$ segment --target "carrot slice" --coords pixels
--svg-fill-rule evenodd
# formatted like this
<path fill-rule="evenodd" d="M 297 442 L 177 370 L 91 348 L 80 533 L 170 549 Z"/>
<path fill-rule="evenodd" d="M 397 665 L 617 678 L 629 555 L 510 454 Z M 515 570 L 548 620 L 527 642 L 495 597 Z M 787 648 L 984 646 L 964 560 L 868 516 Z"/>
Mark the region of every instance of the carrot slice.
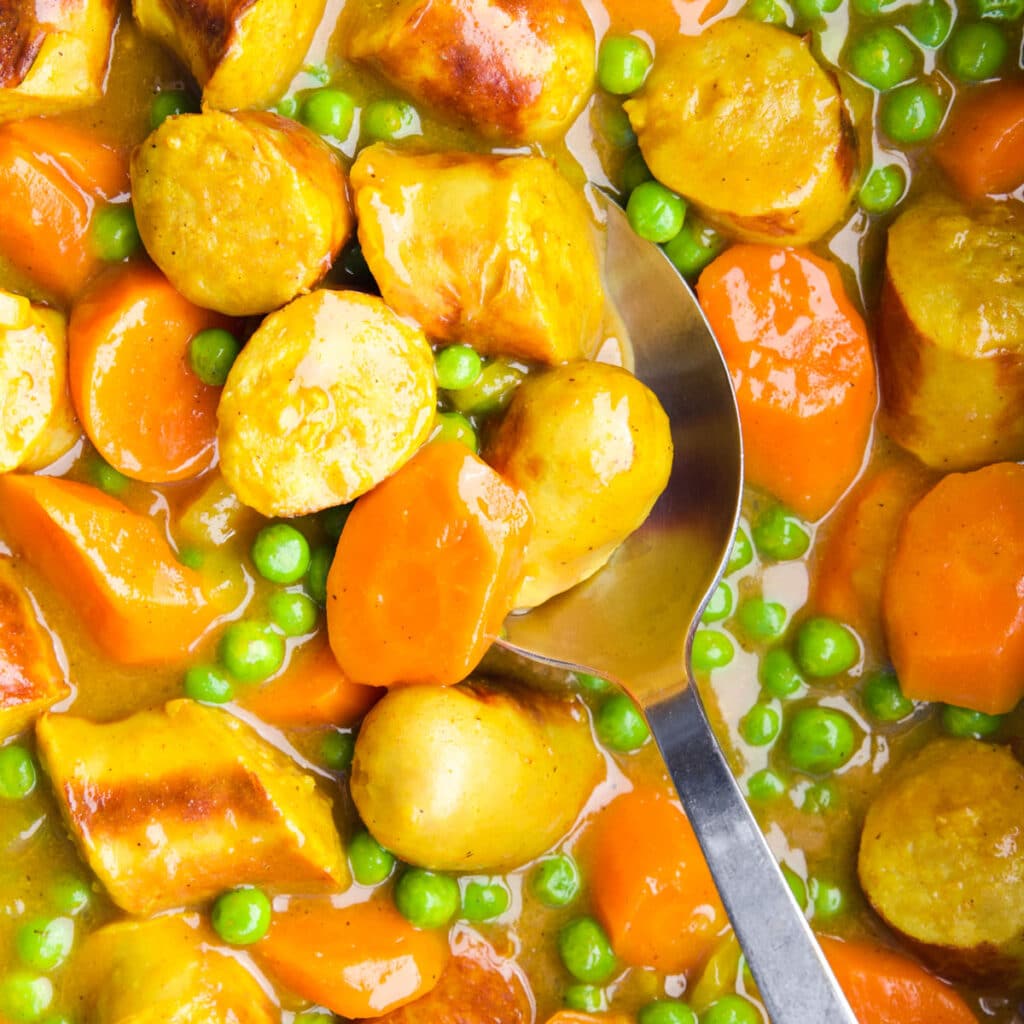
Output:
<path fill-rule="evenodd" d="M 133 512 L 97 489 L 64 479 L 8 474 L 0 477 L 0 523 L 5 539 L 77 609 L 92 636 L 114 660 L 127 664 L 170 662 L 182 658 L 219 613 L 209 605 L 199 576 L 178 563 L 155 521 Z"/>
<path fill-rule="evenodd" d="M 530 519 L 525 497 L 459 442 L 435 442 L 424 447 L 394 475 L 358 500 L 346 524 L 328 578 L 327 622 L 331 646 L 346 677 L 360 683 L 383 686 L 406 683 L 453 684 L 465 678 L 481 659 L 511 609 L 520 580 Z"/>
<path fill-rule="evenodd" d="M 336 908 L 329 900 L 291 899 L 287 910 L 275 912 L 268 934 L 251 948 L 257 959 L 295 993 L 346 1018 L 378 1017 L 429 992 L 437 983 L 450 957 L 446 930 L 418 930 L 408 923 L 387 899 Z"/>
<path fill-rule="evenodd" d="M 947 475 L 906 514 L 887 572 L 883 600 L 883 613 L 890 654 L 904 693 L 913 699 L 940 701 L 994 715 L 1010 711 L 1024 695 L 1024 613 L 1020 596 L 1024 591 L 1024 467 L 1015 463 L 998 463 L 970 473 Z"/>
<path fill-rule="evenodd" d="M 296 650 L 285 672 L 260 689 L 243 699 L 244 705 L 264 721 L 279 727 L 325 725 L 351 726 L 357 723 L 384 693 L 380 688 L 361 685 L 349 681 L 339 667 L 324 633 L 320 633 Z"/>
<path fill-rule="evenodd" d="M 957 102 L 948 124 L 934 147 L 934 156 L 963 196 L 968 199 L 1011 192 L 1024 183 L 1024 84 L 1017 82 L 1004 82 L 973 89 Z"/>
<path fill-rule="evenodd" d="M 864 322 L 847 298 L 837 267 L 805 250 L 737 244 L 707 266 L 696 285 L 700 303 L 719 342 L 731 374 L 739 405 L 748 481 L 764 488 L 802 515 L 815 521 L 827 512 L 855 479 L 863 462 L 877 400 L 874 360 Z"/>
<path fill-rule="evenodd" d="M 905 514 L 933 482 L 934 477 L 914 460 L 906 459 L 878 470 L 863 481 L 840 508 L 824 546 L 816 574 L 814 605 L 821 611 L 851 625 L 874 650 L 884 643 L 882 616 L 882 598 L 886 568 Z"/>
<path fill-rule="evenodd" d="M 68 330 L 70 385 L 76 412 L 90 440 L 107 461 L 126 476 L 149 482 L 167 482 L 193 477 L 209 467 L 216 456 L 216 410 L 221 389 L 204 384 L 188 366 L 188 344 L 193 335 L 206 328 L 231 326 L 230 319 L 196 306 L 181 296 L 158 270 L 146 265 L 120 267 L 101 277 L 74 306 Z"/>
<path fill-rule="evenodd" d="M 860 1024 L 977 1024 L 976 1017 L 957 993 L 950 987 L 905 956 L 865 942 L 854 942 L 819 936 L 820 945 Z"/>
<path fill-rule="evenodd" d="M 4 198 L 4 229 L 0 236 L 0 250 L 11 263 L 56 296 L 65 300 L 75 295 L 102 263 L 90 240 L 90 228 L 97 203 L 119 198 L 129 191 L 127 162 L 121 152 L 100 142 L 86 132 L 59 121 L 36 118 L 0 125 L 0 193 Z"/>
<path fill-rule="evenodd" d="M 616 953 L 626 962 L 637 967 L 650 967 L 671 975 L 698 967 L 729 923 L 694 832 L 680 806 L 656 788 L 640 788 L 615 799 L 597 816 L 590 858 L 593 897 L 597 916 L 606 930 Z"/>

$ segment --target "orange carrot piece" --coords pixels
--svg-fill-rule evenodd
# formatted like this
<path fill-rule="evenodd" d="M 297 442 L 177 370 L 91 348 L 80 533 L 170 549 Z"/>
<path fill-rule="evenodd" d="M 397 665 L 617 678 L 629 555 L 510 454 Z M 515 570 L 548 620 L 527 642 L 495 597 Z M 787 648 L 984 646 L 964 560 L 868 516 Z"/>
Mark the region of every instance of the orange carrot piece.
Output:
<path fill-rule="evenodd" d="M 98 203 L 118 199 L 129 191 L 128 165 L 121 151 L 103 144 L 82 130 L 51 119 L 35 118 L 0 125 L 0 194 L 4 199 L 4 226 L 0 238 L 0 250 L 9 261 L 50 292 L 65 300 L 74 296 L 102 264 L 90 238 L 91 219 Z"/>
<path fill-rule="evenodd" d="M 973 89 L 957 102 L 950 120 L 934 147 L 934 156 L 964 197 L 971 200 L 985 196 L 1011 192 L 1024 183 L 1024 83 L 1007 81 Z"/>
<path fill-rule="evenodd" d="M 882 598 L 886 568 L 904 515 L 933 482 L 934 477 L 915 460 L 905 459 L 881 469 L 866 478 L 840 508 L 839 513 L 829 525 L 830 531 L 818 563 L 813 604 L 821 611 L 851 625 L 874 650 L 883 644 Z"/>
<path fill-rule="evenodd" d="M 74 306 L 68 329 L 70 387 L 77 415 L 94 446 L 107 461 L 126 476 L 149 482 L 177 481 L 197 475 L 212 464 L 216 451 L 216 410 L 221 389 L 204 384 L 188 366 L 188 341 L 201 329 L 231 326 L 229 318 L 197 307 L 181 296 L 158 270 L 147 265 L 117 267 L 101 277 Z"/>
<path fill-rule="evenodd" d="M 101 491 L 81 484 L 56 478 L 9 474 L 0 477 L 0 523 L 5 539 L 77 609 L 92 636 L 113 660 L 127 664 L 162 663 L 181 659 L 219 613 L 207 601 L 200 576 L 179 564 L 155 521 L 131 511 Z"/>
<path fill-rule="evenodd" d="M 892 951 L 863 942 L 846 941 L 820 936 L 819 941 L 823 951 L 860 1024 L 977 1024 L 977 1019 L 967 1005 L 953 989 L 908 958 Z"/>
<path fill-rule="evenodd" d="M 729 367 L 739 404 L 748 481 L 769 491 L 802 516 L 815 521 L 826 513 L 855 479 L 863 462 L 877 400 L 874 360 L 864 322 L 847 297 L 836 266 L 804 250 L 743 244 L 728 249 L 705 269 L 698 282 L 697 293 Z"/>
<path fill-rule="evenodd" d="M 346 677 L 369 686 L 417 683 L 448 685 L 463 680 L 479 662 L 511 609 L 520 580 L 530 517 L 524 496 L 459 442 L 435 442 L 424 447 L 394 475 L 358 500 L 346 524 L 328 578 L 327 622 L 331 646 Z"/>
<path fill-rule="evenodd" d="M 414 1000 L 430 991 L 437 983 L 450 957 L 446 930 L 417 930 L 385 899 L 337 908 L 327 899 L 292 899 L 287 910 L 275 912 L 268 934 L 250 949 L 259 961 L 295 993 L 346 1018 L 376 1017 Z"/>
<path fill-rule="evenodd" d="M 1024 696 L 1024 611 L 1020 602 L 1024 589 L 1024 465 L 1000 462 L 969 473 L 947 475 L 912 508 L 904 519 L 885 579 L 883 611 L 890 655 L 905 694 L 913 699 L 940 701 L 990 714 L 1008 713 Z"/>
<path fill-rule="evenodd" d="M 286 670 L 265 686 L 243 698 L 243 704 L 264 721 L 279 727 L 333 725 L 348 727 L 356 724 L 384 693 L 382 689 L 353 683 L 346 678 L 337 663 L 324 633 L 320 633 L 295 651 Z"/>
<path fill-rule="evenodd" d="M 595 910 L 618 956 L 633 966 L 654 968 L 669 975 L 699 967 L 729 923 L 692 827 L 679 804 L 655 788 L 639 788 L 616 799 L 600 813 L 595 823 L 590 865 Z"/>

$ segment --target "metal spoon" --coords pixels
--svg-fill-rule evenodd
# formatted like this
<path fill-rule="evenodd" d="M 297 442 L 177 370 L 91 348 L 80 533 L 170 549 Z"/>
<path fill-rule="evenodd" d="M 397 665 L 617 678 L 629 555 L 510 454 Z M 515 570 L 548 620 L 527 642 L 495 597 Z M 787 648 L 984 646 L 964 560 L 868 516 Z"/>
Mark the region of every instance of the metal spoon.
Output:
<path fill-rule="evenodd" d="M 646 523 L 618 550 L 611 563 L 586 582 L 531 611 L 507 619 L 504 654 L 562 668 L 586 671 L 620 682 L 642 706 L 702 848 L 773 1024 L 857 1024 L 739 789 L 709 723 L 688 665 L 692 638 L 707 599 L 719 581 L 730 550 L 742 494 L 742 447 L 737 409 L 727 369 L 694 296 L 659 249 L 637 237 L 617 206 L 607 200 L 606 282 L 631 337 L 637 376 L 656 392 L 672 423 L 675 459 L 670 482 Z"/>

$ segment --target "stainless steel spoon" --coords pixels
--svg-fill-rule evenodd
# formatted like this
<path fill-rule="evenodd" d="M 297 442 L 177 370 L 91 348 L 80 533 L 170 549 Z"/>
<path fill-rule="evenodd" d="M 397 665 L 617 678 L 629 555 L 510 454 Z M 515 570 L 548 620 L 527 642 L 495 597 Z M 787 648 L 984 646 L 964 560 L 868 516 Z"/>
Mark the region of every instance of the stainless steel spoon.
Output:
<path fill-rule="evenodd" d="M 670 482 L 646 523 L 619 549 L 611 563 L 585 583 L 531 611 L 507 619 L 503 654 L 561 668 L 587 671 L 620 682 L 642 706 L 702 848 L 773 1024 L 852 1024 L 856 1022 L 739 789 L 709 723 L 688 664 L 692 638 L 707 599 L 719 581 L 730 550 L 742 494 L 742 449 L 738 415 L 727 369 L 694 296 L 659 249 L 635 236 L 618 207 L 607 200 L 607 286 L 632 339 L 636 375 L 656 392 L 672 423 L 675 459 Z"/>

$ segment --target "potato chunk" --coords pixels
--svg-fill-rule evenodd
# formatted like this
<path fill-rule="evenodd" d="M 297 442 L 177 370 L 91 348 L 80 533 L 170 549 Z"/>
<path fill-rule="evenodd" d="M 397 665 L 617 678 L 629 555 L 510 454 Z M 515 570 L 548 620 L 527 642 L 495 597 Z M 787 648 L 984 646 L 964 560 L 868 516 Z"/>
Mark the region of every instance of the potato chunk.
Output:
<path fill-rule="evenodd" d="M 264 321 L 233 366 L 221 398 L 218 413 L 222 475 L 242 501 L 266 515 L 298 515 L 349 502 L 391 474 L 412 455 L 428 436 L 435 415 L 436 385 L 432 353 L 423 333 L 394 314 L 379 298 L 358 293 L 321 290 L 297 300 Z"/>
<path fill-rule="evenodd" d="M 55 655 L 52 642 L 42 626 L 28 595 L 21 585 L 9 559 L 3 558 L 0 562 L 0 741 L 18 733 L 49 707 L 70 695 L 71 691 Z"/>
<path fill-rule="evenodd" d="M 268 106 L 281 96 L 300 67 L 324 10 L 324 0 L 199 0 L 184 4 L 173 0 L 132 0 L 133 13 L 142 29 L 171 48 L 189 68 L 203 89 L 204 107 L 229 110 Z"/>
<path fill-rule="evenodd" d="M 315 892 L 342 889 L 349 884 L 349 873 L 327 798 L 316 789 L 315 781 L 243 723 L 225 712 L 181 699 L 117 722 L 98 724 L 67 715 L 45 715 L 36 726 L 40 755 L 52 782 L 66 820 L 84 856 L 119 907 L 139 916 L 203 901 L 234 885 L 255 884 L 281 890 Z"/>
<path fill-rule="evenodd" d="M 180 293 L 197 305 L 238 316 L 269 312 L 309 289 L 324 275 L 352 230 L 352 219 L 342 166 L 328 146 L 299 123 L 268 113 L 207 113 L 169 118 L 134 152 L 131 163 L 132 196 L 140 234 L 150 256 Z"/>
<path fill-rule="evenodd" d="M 362 151 L 351 171 L 363 253 L 387 303 L 399 313 L 415 318 L 432 338 L 467 342 L 483 353 L 557 363 L 591 356 L 598 342 L 604 303 L 594 236 L 585 202 L 548 161 L 538 157 L 498 157 L 470 154 L 405 154 L 380 144 Z"/>
<path fill-rule="evenodd" d="M 581 706 L 529 692 L 513 697 L 478 683 L 454 687 L 410 686 L 392 690 L 367 714 L 357 738 L 350 787 L 358 812 L 375 839 L 406 862 L 439 870 L 504 870 L 520 866 L 545 851 L 569 831 L 604 770 Z"/>
<path fill-rule="evenodd" d="M 461 122 L 489 138 L 519 143 L 554 138 L 565 130 L 585 104 L 595 81 L 595 44 L 593 28 L 581 0 L 353 0 L 347 4 L 338 29 L 344 56 L 371 64 L 420 103 Z"/>
<path fill-rule="evenodd" d="M 19 468 L 34 470 L 49 464 L 72 447 L 81 433 L 74 415 L 68 388 L 66 321 L 62 315 L 45 307 L 31 305 L 28 299 L 0 290 L 0 473 Z"/>
<path fill-rule="evenodd" d="M 654 393 L 624 369 L 600 363 L 575 363 L 527 379 L 517 391 L 486 452 L 486 460 L 511 483 L 523 490 L 534 518 L 534 530 L 527 548 L 524 581 L 517 596 L 516 607 L 533 607 L 591 576 L 608 561 L 615 548 L 642 523 L 667 484 L 674 455 L 669 421 Z"/>
<path fill-rule="evenodd" d="M 886 433 L 927 465 L 946 471 L 976 467 L 986 462 L 1024 459 L 1024 216 L 1010 203 L 988 203 L 972 209 L 937 193 L 924 198 L 905 211 L 890 227 L 878 333 L 878 356 Z"/>
<path fill-rule="evenodd" d="M 815 60 L 805 40 L 782 29 L 741 17 L 716 23 L 696 37 L 684 37 L 657 59 L 643 89 L 625 105 L 645 158 L 655 177 L 690 200 L 710 222 L 742 240 L 798 244 L 818 239 L 843 218 L 857 179 L 857 143 L 837 85 Z"/>
<path fill-rule="evenodd" d="M 1020 987 L 1024 977 L 1024 847 L 1019 840 L 1024 817 L 1024 768 L 1008 749 L 971 740 L 939 739 L 914 756 L 876 798 L 865 819 L 858 864 L 860 880 L 868 900 L 892 928 L 914 943 L 940 974 L 982 984 Z"/>
<path fill-rule="evenodd" d="M 32 0 L 13 0 L 0 6 L 0 122 L 46 114 L 54 114 L 96 103 L 103 94 L 112 37 L 118 8 L 114 0 L 62 0 L 58 3 L 39 4 Z"/>
<path fill-rule="evenodd" d="M 202 924 L 198 915 L 173 915 L 146 921 L 120 921 L 90 934 L 77 953 L 69 974 L 69 996 L 83 1024 L 204 1024 L 277 1024 L 281 1017 L 254 976 L 227 950 L 217 949 L 218 938 Z"/>

